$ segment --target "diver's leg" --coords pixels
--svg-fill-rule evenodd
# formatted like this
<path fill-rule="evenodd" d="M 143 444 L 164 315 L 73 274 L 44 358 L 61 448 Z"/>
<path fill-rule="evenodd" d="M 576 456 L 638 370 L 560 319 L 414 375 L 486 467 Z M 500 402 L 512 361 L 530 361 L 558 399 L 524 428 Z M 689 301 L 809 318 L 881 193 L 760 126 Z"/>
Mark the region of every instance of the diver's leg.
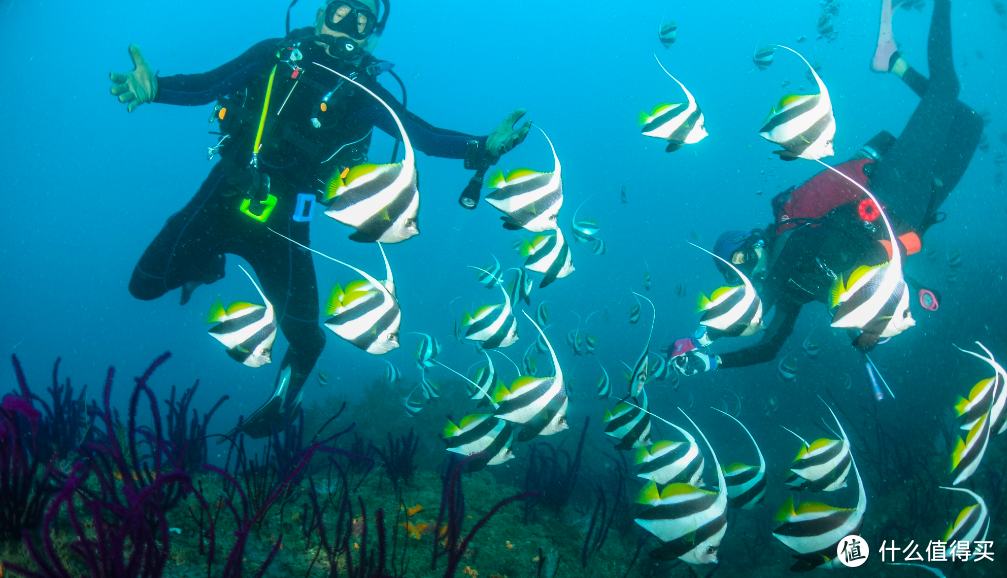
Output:
<path fill-rule="evenodd" d="M 944 146 L 933 168 L 934 194 L 927 214 L 932 217 L 958 183 L 969 165 L 980 140 L 983 130 L 982 118 L 970 107 L 957 100 L 952 125 L 944 141 Z M 928 220 L 924 229 L 933 223 Z"/>
<path fill-rule="evenodd" d="M 222 186 L 223 172 L 218 163 L 207 177 L 196 194 L 183 209 L 170 217 L 163 228 L 147 248 L 134 269 L 129 285 L 129 291 L 136 298 L 143 300 L 155 299 L 170 291 L 190 283 L 211 283 L 224 277 L 224 256 L 206 251 L 218 235 L 218 217 L 221 207 L 219 190 Z"/>
<path fill-rule="evenodd" d="M 935 179 L 934 169 L 944 150 L 960 104 L 957 100 L 958 84 L 951 58 L 950 8 L 949 0 L 935 0 L 928 52 L 931 69 L 931 79 L 924 95 L 899 138 L 879 163 L 871 178 L 871 185 L 885 204 L 909 226 L 919 232 L 948 193 L 934 190 L 941 187 Z"/>
<path fill-rule="evenodd" d="M 300 405 L 302 388 L 324 347 L 326 338 L 318 323 L 319 313 L 317 284 L 311 253 L 284 239 L 267 231 L 259 224 L 248 220 L 248 226 L 255 229 L 245 238 L 256 254 L 245 256 L 245 251 L 235 251 L 247 259 L 256 271 L 264 293 L 273 305 L 280 328 L 290 344 L 281 362 L 273 393 L 263 406 L 244 422 L 241 430 L 254 439 L 264 437 L 275 431 L 283 430 L 288 419 L 293 420 Z M 275 212 L 269 223 L 285 235 L 308 245 L 308 223 L 296 223 Z"/>
<path fill-rule="evenodd" d="M 879 30 L 879 36 L 875 54 L 872 60 L 871 67 L 872 71 L 883 73 L 891 70 L 890 62 L 897 49 L 893 33 L 892 20 L 894 13 L 892 5 L 892 0 L 882 0 L 882 5 Z"/>

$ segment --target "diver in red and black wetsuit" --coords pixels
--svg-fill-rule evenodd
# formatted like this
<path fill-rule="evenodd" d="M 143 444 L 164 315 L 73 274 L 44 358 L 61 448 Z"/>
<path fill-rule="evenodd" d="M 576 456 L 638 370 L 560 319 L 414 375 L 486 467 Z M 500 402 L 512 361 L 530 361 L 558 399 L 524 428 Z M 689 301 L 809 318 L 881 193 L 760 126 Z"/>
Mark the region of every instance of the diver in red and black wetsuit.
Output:
<path fill-rule="evenodd" d="M 207 156 L 220 159 L 193 198 L 170 219 L 141 256 L 129 284 L 130 293 L 138 299 L 152 300 L 179 288 L 183 306 L 195 288 L 223 278 L 226 253 L 242 256 L 253 268 L 289 344 L 269 399 L 240 426 L 251 438 L 261 438 L 283 429 L 299 408 L 302 388 L 327 340 L 319 326 L 319 300 L 311 254 L 287 239 L 309 246 L 309 224 L 316 205 L 327 198 L 323 192 L 332 177 L 366 161 L 373 126 L 395 137 L 400 136 L 391 115 L 368 95 L 312 63 L 338 71 L 370 89 L 395 110 L 416 149 L 433 156 L 465 160 L 467 167 L 486 167 L 524 140 L 531 123 L 515 126 L 525 110 L 517 109 L 488 136 L 473 136 L 434 127 L 410 112 L 378 83 L 378 76 L 392 66 L 371 56 L 390 10 L 386 0 L 379 20 L 378 0 L 323 0 L 313 27 L 291 30 L 285 38 L 262 41 L 232 61 L 206 73 L 157 77 L 136 45 L 129 48 L 136 69 L 128 74 L 111 73 L 112 93 L 131 111 L 149 102 L 188 106 L 217 102 L 210 122 L 219 122 L 221 138 Z M 285 237 L 268 232 L 271 227 Z"/>
<path fill-rule="evenodd" d="M 714 354 L 707 349 L 720 336 L 717 330 L 701 327 L 693 336 L 677 340 L 671 351 L 673 366 L 683 375 L 734 367 L 749 366 L 774 360 L 791 334 L 802 305 L 814 301 L 827 303 L 834 278 L 861 265 L 874 265 L 889 260 L 889 252 L 880 241 L 887 240 L 883 225 L 876 227 L 877 209 L 856 186 L 831 171 L 824 171 L 800 186 L 783 192 L 772 200 L 775 222 L 763 229 L 724 232 L 717 241 L 713 253 L 734 264 L 751 279 L 761 297 L 764 311 L 776 309 L 759 344 L 729 353 Z M 959 83 L 953 66 L 949 0 L 935 0 L 928 42 L 929 80 L 908 65 L 891 43 L 891 0 L 883 0 L 882 28 L 872 69 L 895 74 L 922 98 L 898 140 L 884 130 L 873 138 L 851 160 L 834 167 L 878 196 L 894 226 L 902 254 L 911 255 L 920 251 L 922 237 L 929 227 L 944 219 L 938 209 L 961 179 L 980 141 L 983 125 L 980 115 L 958 99 Z M 741 284 L 735 273 L 716 258 L 715 264 L 731 285 Z M 887 71 L 877 64 L 887 62 Z"/>

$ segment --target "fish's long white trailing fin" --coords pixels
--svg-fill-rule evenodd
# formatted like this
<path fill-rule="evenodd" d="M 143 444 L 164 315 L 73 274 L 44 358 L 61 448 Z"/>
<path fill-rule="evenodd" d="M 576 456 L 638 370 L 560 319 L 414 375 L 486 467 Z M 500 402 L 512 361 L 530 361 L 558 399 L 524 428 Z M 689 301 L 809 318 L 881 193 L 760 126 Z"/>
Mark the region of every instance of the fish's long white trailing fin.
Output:
<path fill-rule="evenodd" d="M 788 428 L 782 425 L 778 424 L 781 428 L 787 431 L 796 437 L 804 444 L 805 448 L 811 447 L 810 446 L 810 444 L 803 438 L 799 435 Z"/>

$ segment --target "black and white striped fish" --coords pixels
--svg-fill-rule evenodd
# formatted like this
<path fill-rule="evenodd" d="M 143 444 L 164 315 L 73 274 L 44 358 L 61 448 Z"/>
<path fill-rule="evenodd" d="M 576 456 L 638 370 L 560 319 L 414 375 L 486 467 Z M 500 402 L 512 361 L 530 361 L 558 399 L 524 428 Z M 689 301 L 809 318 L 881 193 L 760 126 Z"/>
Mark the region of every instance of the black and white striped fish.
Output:
<path fill-rule="evenodd" d="M 512 424 L 488 414 L 473 414 L 464 417 L 456 426 L 449 418 L 441 436 L 447 445 L 447 450 L 465 456 L 469 456 L 485 451 L 488 457 L 481 459 L 476 459 L 469 463 L 468 471 L 478 471 L 488 466 L 501 464 L 514 457 L 511 447 L 515 431 Z"/>
<path fill-rule="evenodd" d="M 530 294 L 534 285 L 534 281 L 531 276 L 524 268 L 513 268 L 508 270 L 512 270 L 516 272 L 514 277 L 508 286 L 508 290 L 512 303 L 516 304 L 523 301 L 530 306 Z"/>
<path fill-rule="evenodd" d="M 225 310 L 219 298 L 211 308 L 206 318 L 207 323 L 217 323 L 208 333 L 226 347 L 228 356 L 249 367 L 260 367 L 271 362 L 271 352 L 277 329 L 277 322 L 274 309 L 248 271 L 239 265 L 241 269 L 251 281 L 263 300 L 264 306 L 241 302 L 234 302 Z"/>
<path fill-rule="evenodd" d="M 490 392 L 494 391 L 499 384 L 499 379 L 491 358 L 486 350 L 483 351 L 488 363 L 477 371 L 475 382 L 470 387 L 470 400 L 480 402 L 479 405 L 487 405 L 490 401 Z"/>
<path fill-rule="evenodd" d="M 584 342 L 585 352 L 592 355 L 596 348 L 597 344 L 597 339 L 593 334 L 586 333 L 585 335 Z"/>
<path fill-rule="evenodd" d="M 352 167 L 344 179 L 338 174 L 328 186 L 330 198 L 335 198 L 326 215 L 357 230 L 349 238 L 354 241 L 369 242 L 397 243 L 418 234 L 419 191 L 414 151 L 409 138 L 399 118 L 392 108 L 372 91 L 340 73 L 317 63 L 312 63 L 335 74 L 371 95 L 389 112 L 400 132 L 405 151 L 403 162 L 384 165 L 365 164 Z"/>
<path fill-rule="evenodd" d="M 727 527 L 727 513 L 728 497 L 725 479 L 714 451 L 703 433 L 686 414 L 682 412 L 704 439 L 711 453 L 718 475 L 718 492 L 712 492 L 684 484 L 670 484 L 655 497 L 657 486 L 651 482 L 637 501 L 654 505 L 635 518 L 636 523 L 661 540 L 662 546 L 651 552 L 648 556 L 660 560 L 670 560 L 679 559 L 689 564 L 697 565 L 718 563 L 717 554 Z"/>
<path fill-rule="evenodd" d="M 819 355 L 821 346 L 817 341 L 811 339 L 813 332 L 804 340 L 802 347 L 806 355 L 811 359 L 816 359 Z"/>
<path fill-rule="evenodd" d="M 782 543 L 797 553 L 794 557 L 799 559 L 790 570 L 797 571 L 808 571 L 816 567 L 835 568 L 841 565 L 836 558 L 838 544 L 846 536 L 859 533 L 867 505 L 867 501 L 863 483 L 854 459 L 851 466 L 856 474 L 859 488 L 858 503 L 854 509 L 837 508 L 820 503 L 804 502 L 795 508 L 793 495 L 790 496 L 780 509 L 775 520 L 784 523 L 772 533 Z M 842 432 L 842 425 L 838 425 Z"/>
<path fill-rule="evenodd" d="M 666 378 L 669 365 L 664 357 L 659 355 L 655 355 L 656 360 L 650 373 L 650 380 L 663 380 Z"/>
<path fill-rule="evenodd" d="M 331 294 L 326 307 L 326 314 L 333 316 L 324 322 L 325 326 L 350 343 L 371 354 L 382 354 L 399 347 L 399 329 L 401 322 L 401 312 L 396 296 L 392 272 L 383 248 L 379 242 L 386 269 L 387 280 L 383 283 L 358 268 L 338 261 L 362 275 L 366 281 L 348 284 L 346 291 L 337 283 Z"/>
<path fill-rule="evenodd" d="M 942 540 L 947 543 L 948 556 L 951 557 L 951 551 L 959 552 L 963 547 L 967 552 L 974 543 L 986 540 L 990 524 L 990 517 L 989 510 L 984 500 L 976 493 L 967 489 L 941 486 L 942 489 L 966 493 L 976 500 L 976 503 L 961 510 L 956 519 L 949 527 Z M 978 553 L 972 553 L 967 560 L 974 560 Z"/>
<path fill-rule="evenodd" d="M 611 397 L 611 384 L 609 375 L 601 363 L 600 359 L 596 358 L 596 359 L 603 373 L 597 384 L 597 390 L 599 399 L 606 399 Z"/>
<path fill-rule="evenodd" d="M 821 438 L 810 444 L 791 430 L 784 427 L 804 444 L 793 461 L 788 478 L 784 482 L 794 490 L 823 491 L 834 491 L 845 487 L 852 462 L 849 440 L 844 435 L 838 440 Z"/>
<path fill-rule="evenodd" d="M 600 230 L 598 223 L 592 219 L 578 220 L 577 216 L 582 207 L 591 197 L 581 202 L 577 208 L 571 221 L 573 239 L 578 243 L 586 243 L 595 239 L 595 237 Z"/>
<path fill-rule="evenodd" d="M 783 382 L 793 382 L 797 376 L 797 368 L 794 360 L 790 359 L 788 354 L 782 357 L 778 363 L 777 370 L 778 375 Z"/>
<path fill-rule="evenodd" d="M 495 255 L 490 255 L 494 260 L 494 264 L 483 269 L 478 269 L 478 281 L 489 289 L 495 287 L 500 280 L 500 275 L 502 268 Z"/>
<path fill-rule="evenodd" d="M 415 387 L 403 400 L 407 415 L 407 416 L 412 417 L 419 413 L 426 406 L 419 400 L 414 401 L 411 396 L 415 391 Z"/>
<path fill-rule="evenodd" d="M 532 343 L 526 350 L 522 358 L 522 371 L 525 375 L 537 377 L 538 373 L 538 369 L 537 362 L 534 356 L 536 348 L 536 343 Z"/>
<path fill-rule="evenodd" d="M 650 444 L 651 418 L 645 410 L 649 407 L 646 392 L 642 391 L 640 397 L 632 399 L 632 404 L 624 401 L 617 404 L 613 410 L 606 409 L 603 421 L 606 425 L 605 434 L 617 439 L 620 443 L 615 448 L 622 450 L 629 450 Z"/>
<path fill-rule="evenodd" d="M 478 342 L 483 349 L 491 349 L 510 346 L 518 340 L 517 327 L 517 321 L 513 314 L 512 305 L 508 293 L 500 283 L 500 288 L 504 296 L 504 303 L 481 307 L 471 316 L 467 311 L 462 320 L 462 326 L 465 330 L 465 339 Z"/>
<path fill-rule="evenodd" d="M 766 464 L 762 453 L 754 438 L 746 426 L 733 416 L 726 412 L 713 408 L 736 422 L 743 428 L 755 447 L 759 457 L 759 466 L 733 463 L 724 468 L 724 473 L 729 499 L 729 506 L 734 508 L 751 509 L 762 504 L 766 490 Z"/>
<path fill-rule="evenodd" d="M 753 55 L 753 61 L 759 70 L 767 70 L 772 64 L 776 48 L 770 45 L 771 46 L 766 46 L 755 51 Z"/>
<path fill-rule="evenodd" d="M 708 134 L 705 128 L 705 118 L 693 96 L 679 80 L 671 75 L 655 55 L 659 65 L 665 73 L 681 87 L 687 98 L 687 103 L 665 104 L 659 104 L 649 113 L 641 112 L 639 116 L 639 124 L 643 127 L 641 131 L 643 135 L 662 139 L 668 141 L 666 152 L 674 152 L 686 144 L 694 144 L 705 138 Z"/>
<path fill-rule="evenodd" d="M 820 163 L 856 186 L 874 203 L 885 225 L 889 240 L 895 248 L 889 261 L 875 266 L 859 266 L 848 275 L 840 275 L 834 280 L 830 293 L 829 307 L 835 310 L 831 324 L 834 328 L 858 329 L 862 331 L 853 344 L 857 346 L 866 347 L 874 346 L 881 339 L 895 336 L 915 325 L 910 309 L 909 289 L 903 275 L 901 252 L 898 248 L 897 238 L 885 211 L 871 192 L 846 175 L 825 164 Z"/>
<path fill-rule="evenodd" d="M 522 245 L 520 254 L 527 258 L 524 264 L 525 269 L 545 274 L 540 283 L 538 288 L 544 288 L 559 278 L 564 278 L 575 270 L 572 261 L 572 254 L 569 246 L 566 242 L 560 229 L 556 229 L 553 233 L 535 237 L 532 241 L 525 241 Z"/>
<path fill-rule="evenodd" d="M 415 332 L 411 334 L 421 335 L 421 340 L 418 344 L 416 355 L 417 366 L 422 370 L 429 368 L 434 366 L 434 360 L 441 351 L 442 347 L 439 341 L 435 338 L 427 334 Z"/>
<path fill-rule="evenodd" d="M 518 169 L 510 172 L 505 178 L 500 169 L 490 177 L 488 188 L 497 189 L 486 197 L 487 202 L 505 214 L 504 227 L 511 230 L 524 229 L 534 233 L 558 229 L 558 214 L 563 202 L 563 192 L 560 163 L 553 144 L 546 133 L 542 131 L 552 150 L 554 158 L 554 170 L 549 173 L 542 173 L 524 169 Z"/>
<path fill-rule="evenodd" d="M 536 321 L 541 327 L 545 327 L 549 325 L 549 315 L 548 308 L 545 306 L 548 301 L 544 301 L 539 304 L 536 310 Z"/>
<path fill-rule="evenodd" d="M 732 337 L 752 335 L 763 329 L 763 312 L 762 301 L 748 277 L 728 261 L 701 247 L 690 242 L 695 247 L 721 261 L 733 270 L 742 281 L 742 285 L 731 287 L 722 287 L 714 291 L 709 298 L 700 292 L 698 307 L 704 313 L 700 321 L 702 325 L 714 328 Z"/>
<path fill-rule="evenodd" d="M 598 255 L 602 255 L 606 254 L 607 250 L 607 246 L 605 241 L 600 238 L 595 238 L 592 242 L 591 249 L 593 254 Z"/>
<path fill-rule="evenodd" d="M 671 21 L 666 24 L 663 24 L 659 29 L 659 39 L 661 43 L 666 49 L 671 47 L 675 42 L 678 28 L 675 21 Z"/>
<path fill-rule="evenodd" d="M 428 400 L 435 399 L 440 397 L 439 393 L 440 389 L 439 385 L 429 380 L 426 369 L 424 367 L 421 372 L 421 380 L 418 386 L 419 387 L 424 398 Z"/>
<path fill-rule="evenodd" d="M 501 384 L 494 394 L 494 400 L 499 406 L 494 415 L 504 420 L 534 428 L 544 420 L 546 424 L 562 429 L 566 427 L 565 419 L 567 403 L 561 402 L 558 407 L 554 400 L 567 397 L 563 374 L 553 347 L 546 336 L 546 341 L 553 365 L 555 375 L 542 377 L 520 376 L 508 388 Z M 543 337 L 545 333 L 526 312 L 524 314 Z"/>
<path fill-rule="evenodd" d="M 705 460 L 700 451 L 694 437 L 687 431 L 673 424 L 675 428 L 687 439 L 683 442 L 663 440 L 646 447 L 640 447 L 635 454 L 635 463 L 639 468 L 637 472 L 638 477 L 650 480 L 662 486 L 675 483 L 687 484 L 696 487 L 701 487 Z"/>
<path fill-rule="evenodd" d="M 575 356 L 579 356 L 586 352 L 582 336 L 581 335 L 579 327 L 567 333 L 566 339 L 567 343 L 572 349 Z"/>
<path fill-rule="evenodd" d="M 801 58 L 810 69 L 819 88 L 819 94 L 809 95 L 788 95 L 783 97 L 769 115 L 760 131 L 760 136 L 781 146 L 786 150 L 775 151 L 783 160 L 792 160 L 796 158 L 814 160 L 834 155 L 833 142 L 836 131 L 836 123 L 828 90 L 815 70 L 801 54 L 785 46 L 775 45 L 791 52 Z"/>
<path fill-rule="evenodd" d="M 402 379 L 402 374 L 391 362 L 387 360 L 383 360 L 388 366 L 386 369 L 385 374 L 386 380 L 391 384 L 396 383 Z"/>
<path fill-rule="evenodd" d="M 635 324 L 639 322 L 641 314 L 641 304 L 635 293 L 633 293 L 636 304 L 632 306 L 629 315 L 629 324 Z"/>
<path fill-rule="evenodd" d="M 960 350 L 982 360 L 991 365 L 995 373 L 994 377 L 980 382 L 972 389 L 968 400 L 960 399 L 955 408 L 959 416 L 963 418 L 962 429 L 967 429 L 968 433 L 964 441 L 956 435 L 956 445 L 952 452 L 950 473 L 953 477 L 952 485 L 956 486 L 971 477 L 979 467 L 987 449 L 990 437 L 1002 432 L 1007 425 L 1002 425 L 1007 414 L 1004 410 L 1004 403 L 1007 398 L 1004 389 L 1007 375 L 986 348 L 979 343 L 989 356 L 989 358 L 967 350 Z"/>
<path fill-rule="evenodd" d="M 649 368 L 650 347 L 654 328 L 656 324 L 656 307 L 653 302 L 644 296 L 634 292 L 635 296 L 646 300 L 652 306 L 652 324 L 648 336 L 648 338 L 638 359 L 631 369 L 631 373 L 629 377 L 629 395 L 634 398 L 638 396 L 650 378 L 651 374 Z"/>

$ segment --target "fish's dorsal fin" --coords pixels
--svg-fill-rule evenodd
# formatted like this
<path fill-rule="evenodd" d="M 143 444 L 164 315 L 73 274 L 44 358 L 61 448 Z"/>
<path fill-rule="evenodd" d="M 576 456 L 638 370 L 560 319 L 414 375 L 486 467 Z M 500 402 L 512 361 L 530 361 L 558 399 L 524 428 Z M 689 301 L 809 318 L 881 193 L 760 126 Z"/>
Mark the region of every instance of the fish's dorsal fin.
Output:
<path fill-rule="evenodd" d="M 806 440 L 796 433 L 788 428 L 782 425 L 778 424 L 781 428 L 787 431 L 799 439 L 804 445 L 805 449 L 810 448 L 810 444 Z"/>
<path fill-rule="evenodd" d="M 675 77 L 667 70 L 655 53 L 654 55 L 655 59 L 664 72 L 678 84 L 681 88 L 687 97 L 689 105 L 694 106 L 697 104 L 693 96 L 685 86 Z"/>
<path fill-rule="evenodd" d="M 405 151 L 405 157 L 402 164 L 409 167 L 413 170 L 415 160 L 413 148 L 409 137 L 401 121 L 395 112 L 387 103 L 371 90 L 352 79 L 328 67 L 313 61 L 312 64 L 329 71 L 363 90 L 379 102 L 390 114 L 400 132 L 401 138 L 403 142 Z"/>
<path fill-rule="evenodd" d="M 432 362 L 453 373 L 473 386 L 484 394 L 491 402 L 496 409 L 500 405 L 494 400 L 490 393 L 476 383 L 460 373 L 437 360 L 433 358 Z"/>
<path fill-rule="evenodd" d="M 720 463 L 712 446 L 707 439 L 704 433 L 694 422 L 682 408 L 678 408 L 681 413 L 688 419 L 695 429 L 699 432 L 711 453 L 714 464 L 717 470 L 719 483 L 718 488 L 718 493 L 723 496 L 727 497 L 727 486 Z"/>
<path fill-rule="evenodd" d="M 395 300 L 394 296 L 385 285 L 366 272 L 352 265 L 334 258 L 328 255 L 296 241 L 270 228 L 266 228 L 271 232 L 304 249 L 349 268 L 360 274 L 376 288 L 380 290 L 387 298 Z"/>
<path fill-rule="evenodd" d="M 243 266 L 239 265 L 239 267 L 246 275 L 252 283 L 263 300 L 266 306 L 267 310 L 272 311 L 272 306 L 255 280 L 250 274 Z"/>
<path fill-rule="evenodd" d="M 549 350 L 556 375 L 555 379 L 559 380 L 565 391 L 565 384 L 563 381 L 563 374 L 554 349 L 544 331 L 526 311 L 521 311 L 525 316 L 533 325 L 542 337 L 544 340 Z"/>
<path fill-rule="evenodd" d="M 577 216 L 581 207 L 587 202 L 593 198 L 594 194 L 593 194 L 579 204 L 573 216 L 571 223 L 573 224 L 577 222 Z"/>
<path fill-rule="evenodd" d="M 551 149 L 552 153 L 554 157 L 554 162 L 553 179 L 557 179 L 561 177 L 561 164 L 559 160 L 554 146 L 551 140 L 544 130 L 537 126 L 539 125 L 533 125 L 540 130 L 547 141 Z"/>
<path fill-rule="evenodd" d="M 690 241 L 686 241 L 687 243 L 700 250 L 710 255 L 724 263 L 734 271 L 742 280 L 747 291 L 751 291 L 754 292 L 754 287 L 748 277 L 738 269 L 735 265 L 710 251 Z"/>
<path fill-rule="evenodd" d="M 849 439 L 845 433 L 841 423 L 838 419 L 836 415 L 829 404 L 819 395 L 819 399 L 824 403 L 829 410 L 836 422 L 838 426 L 840 431 L 841 437 L 846 444 L 849 445 Z"/>
<path fill-rule="evenodd" d="M 774 44 L 773 46 L 784 49 L 798 56 L 810 69 L 818 85 L 822 99 L 824 99 L 827 103 L 831 103 L 831 101 L 827 88 L 814 68 L 806 59 L 802 54 L 784 45 Z"/>
<path fill-rule="evenodd" d="M 509 295 L 503 285 L 504 285 L 503 279 L 497 277 L 493 274 L 486 270 L 479 267 L 469 265 L 468 267 L 482 272 L 494 279 L 495 279 L 497 286 L 499 286 L 504 295 L 507 313 L 508 315 L 512 309 Z"/>
<path fill-rule="evenodd" d="M 383 258 L 386 269 L 386 280 L 384 285 L 392 296 L 396 296 L 396 293 L 393 276 L 388 259 L 384 250 L 382 242 L 377 242 Z"/>

